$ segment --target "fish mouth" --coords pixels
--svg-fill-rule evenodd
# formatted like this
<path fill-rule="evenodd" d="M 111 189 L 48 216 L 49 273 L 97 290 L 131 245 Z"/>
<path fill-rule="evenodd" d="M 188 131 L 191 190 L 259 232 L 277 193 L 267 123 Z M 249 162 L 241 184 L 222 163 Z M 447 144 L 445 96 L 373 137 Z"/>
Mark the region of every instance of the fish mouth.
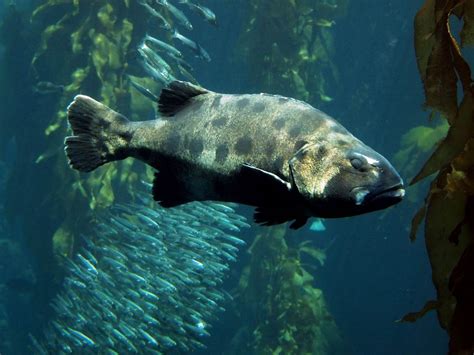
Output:
<path fill-rule="evenodd" d="M 370 194 L 367 198 L 367 202 L 380 204 L 386 206 L 390 205 L 395 204 L 401 201 L 405 195 L 405 191 L 403 183 L 399 183 L 394 185 L 380 191 Z"/>

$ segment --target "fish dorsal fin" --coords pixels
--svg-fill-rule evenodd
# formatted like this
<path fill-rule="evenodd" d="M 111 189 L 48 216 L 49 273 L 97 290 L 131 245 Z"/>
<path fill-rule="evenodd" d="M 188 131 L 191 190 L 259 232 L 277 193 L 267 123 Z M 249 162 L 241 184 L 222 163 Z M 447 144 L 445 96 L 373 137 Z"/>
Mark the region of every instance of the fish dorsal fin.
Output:
<path fill-rule="evenodd" d="M 209 92 L 208 90 L 192 84 L 188 82 L 180 81 L 172 81 L 166 88 L 162 89 L 160 96 L 158 100 L 158 109 L 160 114 L 165 117 L 169 117 L 174 115 L 182 109 L 188 105 L 190 99 L 199 95 L 204 94 Z"/>

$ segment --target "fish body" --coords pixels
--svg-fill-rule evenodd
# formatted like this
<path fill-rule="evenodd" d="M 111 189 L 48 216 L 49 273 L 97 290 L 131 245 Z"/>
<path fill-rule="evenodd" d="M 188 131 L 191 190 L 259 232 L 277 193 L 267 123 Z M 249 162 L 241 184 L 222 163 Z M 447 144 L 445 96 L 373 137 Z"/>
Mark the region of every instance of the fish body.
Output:
<path fill-rule="evenodd" d="M 175 29 L 171 37 L 179 41 L 185 46 L 189 48 L 194 52 L 195 56 L 208 62 L 210 62 L 211 58 L 207 51 L 198 43 L 193 41 L 180 33 L 179 33 L 177 29 Z"/>
<path fill-rule="evenodd" d="M 152 16 L 160 20 L 162 24 L 161 27 L 166 30 L 168 31 L 172 29 L 172 27 L 166 18 L 159 12 L 147 3 L 146 0 L 138 0 L 138 3 L 142 5 Z"/>
<path fill-rule="evenodd" d="M 45 81 L 38 81 L 33 87 L 33 91 L 38 94 L 46 94 L 59 93 L 63 93 L 65 88 L 65 86 L 64 85 L 56 84 L 51 82 Z"/>
<path fill-rule="evenodd" d="M 257 207 L 255 221 L 266 226 L 294 220 L 291 228 L 299 228 L 312 216 L 328 218 L 350 216 L 385 208 L 400 201 L 404 194 L 402 179 L 386 159 L 356 138 L 332 118 L 304 102 L 281 96 L 264 94 L 250 94 L 236 95 L 215 93 L 189 83 L 175 81 L 162 91 L 159 100 L 160 119 L 132 123 L 117 112 L 86 96 L 77 96 L 68 109 L 68 117 L 74 135 L 65 139 L 66 151 L 71 167 L 81 171 L 90 171 L 105 163 L 130 157 L 139 159 L 158 170 L 153 185 L 153 196 L 163 207 L 171 207 L 197 200 L 231 201 Z"/>
<path fill-rule="evenodd" d="M 211 24 L 217 27 L 218 27 L 217 17 L 216 16 L 214 12 L 210 9 L 206 7 L 199 4 L 195 4 L 191 2 L 188 0 L 181 0 L 180 3 L 186 4 L 189 8 L 198 14 L 205 20 Z"/>
<path fill-rule="evenodd" d="M 156 3 L 167 9 L 176 19 L 178 22 L 188 30 L 192 30 L 193 28 L 192 24 L 190 22 L 183 12 L 177 8 L 167 0 L 156 0 Z"/>
<path fill-rule="evenodd" d="M 181 58 L 183 57 L 182 53 L 179 50 L 172 46 L 167 43 L 153 37 L 147 34 L 144 39 L 145 42 L 150 44 L 156 49 L 161 50 L 170 55 L 177 58 Z"/>

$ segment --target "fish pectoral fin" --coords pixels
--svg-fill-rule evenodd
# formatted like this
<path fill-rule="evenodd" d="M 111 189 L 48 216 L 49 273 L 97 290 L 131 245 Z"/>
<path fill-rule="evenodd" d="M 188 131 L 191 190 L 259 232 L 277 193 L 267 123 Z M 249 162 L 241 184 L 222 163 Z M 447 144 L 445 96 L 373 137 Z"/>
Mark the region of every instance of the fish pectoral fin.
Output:
<path fill-rule="evenodd" d="M 174 174 L 169 173 L 163 170 L 164 171 L 155 172 L 155 177 L 153 183 L 152 192 L 154 200 L 159 202 L 162 207 L 173 207 L 192 201 L 187 195 L 186 197 L 186 192 L 181 184 Z"/>
<path fill-rule="evenodd" d="M 280 208 L 267 206 L 267 207 L 260 206 L 256 208 L 254 215 L 254 221 L 259 224 L 267 226 L 279 224 L 294 220 L 290 225 L 290 229 L 298 229 L 306 224 L 308 217 L 302 214 L 298 214 L 298 212 L 288 207 L 284 207 Z"/>
<path fill-rule="evenodd" d="M 241 173 L 246 180 L 253 181 L 260 191 L 272 193 L 286 193 L 290 192 L 291 188 L 291 184 L 273 173 L 256 167 L 252 165 L 248 164 L 243 164 L 241 169 Z"/>
<path fill-rule="evenodd" d="M 192 98 L 202 94 L 209 93 L 209 91 L 201 87 L 192 84 L 188 82 L 180 81 L 177 80 L 170 83 L 166 88 L 162 89 L 161 93 L 158 100 L 158 110 L 161 115 L 165 117 L 170 117 L 174 115 L 189 104 L 189 100 Z"/>
<path fill-rule="evenodd" d="M 251 189 L 250 193 L 252 196 L 252 204 L 257 206 L 254 216 L 255 223 L 266 225 L 272 225 L 284 223 L 292 220 L 296 220 L 289 227 L 295 229 L 299 228 L 306 223 L 307 218 L 303 212 L 294 207 L 298 205 L 298 197 L 292 190 L 291 184 L 275 174 L 248 164 L 243 164 L 241 170 L 240 178 L 245 184 L 247 190 Z"/>

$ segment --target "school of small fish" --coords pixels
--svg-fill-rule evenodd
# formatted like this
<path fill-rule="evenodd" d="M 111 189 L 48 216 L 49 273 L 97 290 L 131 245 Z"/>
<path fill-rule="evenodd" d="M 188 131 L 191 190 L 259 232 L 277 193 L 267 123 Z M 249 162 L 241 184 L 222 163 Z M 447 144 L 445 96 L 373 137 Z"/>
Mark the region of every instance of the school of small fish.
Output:
<path fill-rule="evenodd" d="M 152 18 L 160 24 L 160 28 L 170 33 L 173 41 L 184 49 L 191 52 L 194 56 L 207 62 L 211 62 L 211 57 L 201 44 L 189 38 L 181 33 L 179 27 L 189 31 L 193 29 L 192 25 L 184 11 L 179 8 L 179 5 L 184 5 L 191 11 L 197 14 L 205 21 L 217 27 L 218 23 L 215 13 L 210 9 L 200 4 L 194 3 L 188 0 L 180 0 L 176 5 L 167 0 L 138 0 L 138 3 L 143 6 Z M 147 74 L 160 84 L 165 86 L 179 77 L 183 78 L 196 84 L 196 80 L 192 74 L 193 68 L 184 58 L 183 52 L 172 44 L 167 43 L 147 33 L 138 48 L 141 64 Z M 150 96 L 143 87 L 132 81 L 132 85 L 146 96 Z M 167 20 L 163 14 L 164 12 L 169 13 L 176 27 L 175 27 Z"/>
<path fill-rule="evenodd" d="M 168 210 L 151 203 L 148 194 L 139 192 L 139 201 L 132 204 L 116 204 L 104 216 L 99 216 L 95 235 L 83 236 L 84 246 L 74 259 L 66 259 L 67 273 L 62 290 L 50 304 L 56 313 L 41 340 L 30 336 L 34 354 L 65 353 L 94 354 L 98 353 L 111 354 L 139 353 L 158 354 L 172 350 L 186 352 L 203 347 L 202 338 L 210 335 L 211 323 L 223 309 L 223 304 L 232 298 L 229 294 L 219 289 L 231 262 L 236 260 L 238 248 L 245 243 L 234 234 L 249 226 L 229 205 L 205 202 L 196 202 Z"/>

